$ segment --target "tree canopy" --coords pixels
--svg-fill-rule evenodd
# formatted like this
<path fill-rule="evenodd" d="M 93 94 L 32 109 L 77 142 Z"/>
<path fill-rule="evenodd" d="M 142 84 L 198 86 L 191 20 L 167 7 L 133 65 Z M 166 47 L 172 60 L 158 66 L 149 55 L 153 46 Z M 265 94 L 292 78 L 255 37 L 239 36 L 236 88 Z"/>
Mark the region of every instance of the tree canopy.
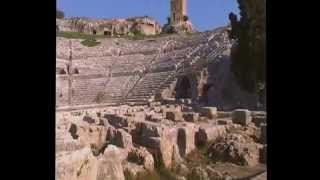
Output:
<path fill-rule="evenodd" d="M 266 59 L 265 55 L 266 35 L 265 27 L 266 19 L 266 4 L 265 0 L 238 0 L 241 18 L 238 21 L 238 17 L 234 13 L 230 13 L 229 16 L 230 23 L 231 25 L 230 38 L 236 40 L 236 45 L 233 47 L 231 55 L 232 57 L 232 63 L 231 68 L 234 74 L 238 81 L 243 87 L 245 89 L 250 92 L 257 92 L 261 87 L 265 87 L 265 63 Z"/>
<path fill-rule="evenodd" d="M 64 16 L 64 12 L 58 9 L 57 8 L 56 14 L 56 18 L 63 19 L 65 15 Z"/>

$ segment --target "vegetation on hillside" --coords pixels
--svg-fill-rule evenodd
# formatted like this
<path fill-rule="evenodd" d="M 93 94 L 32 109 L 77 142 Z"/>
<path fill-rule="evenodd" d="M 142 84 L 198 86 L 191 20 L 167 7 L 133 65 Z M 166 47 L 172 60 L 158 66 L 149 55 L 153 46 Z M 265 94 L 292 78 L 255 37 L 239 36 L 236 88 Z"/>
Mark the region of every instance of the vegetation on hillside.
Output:
<path fill-rule="evenodd" d="M 95 38 L 89 38 L 87 39 L 86 39 L 82 41 L 81 42 L 82 45 L 89 47 L 93 47 L 98 45 L 102 42 L 98 42 Z"/>
<path fill-rule="evenodd" d="M 184 17 L 183 15 L 183 20 L 186 21 L 190 20 L 189 19 L 189 17 L 185 15 Z"/>
<path fill-rule="evenodd" d="M 63 19 L 65 16 L 63 11 L 59 10 L 57 10 L 56 13 L 56 18 L 61 19 Z"/>
<path fill-rule="evenodd" d="M 266 4 L 265 0 L 238 0 L 241 17 L 239 21 L 238 18 L 235 14 L 231 13 L 229 15 L 230 20 L 232 29 L 230 33 L 230 38 L 235 39 L 237 43 L 235 47 L 232 50 L 232 64 L 231 68 L 240 85 L 246 90 L 250 92 L 257 92 L 265 87 L 265 63 L 266 59 L 265 55 L 266 35 L 265 29 L 266 17 L 266 10 L 265 8 Z"/>

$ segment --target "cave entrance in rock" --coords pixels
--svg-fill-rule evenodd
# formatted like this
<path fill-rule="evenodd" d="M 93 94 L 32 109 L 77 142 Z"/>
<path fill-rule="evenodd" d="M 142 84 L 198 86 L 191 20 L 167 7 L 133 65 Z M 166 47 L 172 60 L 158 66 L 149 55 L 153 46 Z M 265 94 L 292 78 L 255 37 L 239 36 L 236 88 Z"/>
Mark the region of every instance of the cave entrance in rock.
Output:
<path fill-rule="evenodd" d="M 189 78 L 186 76 L 181 76 L 183 77 L 179 78 L 176 86 L 176 98 L 191 98 L 191 84 Z"/>

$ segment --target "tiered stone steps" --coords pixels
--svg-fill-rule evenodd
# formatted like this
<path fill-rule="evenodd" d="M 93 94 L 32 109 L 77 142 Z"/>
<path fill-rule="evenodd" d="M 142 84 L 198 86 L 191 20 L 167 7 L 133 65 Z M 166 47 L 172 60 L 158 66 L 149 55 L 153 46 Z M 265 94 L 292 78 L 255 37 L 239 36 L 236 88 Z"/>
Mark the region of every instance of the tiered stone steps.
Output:
<path fill-rule="evenodd" d="M 173 71 L 167 71 L 165 72 L 159 72 L 146 74 L 137 84 L 128 95 L 126 99 L 125 98 L 125 102 L 148 102 L 153 94 L 154 96 L 156 92 L 157 91 L 161 89 L 159 88 L 163 89 L 171 84 L 171 82 L 166 80 L 172 75 Z"/>
<path fill-rule="evenodd" d="M 96 103 L 97 97 L 98 94 L 104 91 L 106 78 L 105 77 L 101 77 L 99 78 L 94 78 L 84 79 L 78 78 L 80 79 L 74 79 L 72 83 L 72 89 L 74 89 L 72 92 L 72 105 L 91 104 L 92 104 Z"/>

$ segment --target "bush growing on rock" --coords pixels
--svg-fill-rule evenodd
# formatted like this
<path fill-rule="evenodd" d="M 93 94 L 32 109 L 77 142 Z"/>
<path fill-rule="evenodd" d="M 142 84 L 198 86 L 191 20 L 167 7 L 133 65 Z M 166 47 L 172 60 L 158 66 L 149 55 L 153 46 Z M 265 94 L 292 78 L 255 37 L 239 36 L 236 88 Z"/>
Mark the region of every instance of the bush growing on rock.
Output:
<path fill-rule="evenodd" d="M 63 11 L 59 10 L 57 10 L 56 13 L 56 18 L 61 19 L 65 18 L 63 17 L 65 16 Z"/>

